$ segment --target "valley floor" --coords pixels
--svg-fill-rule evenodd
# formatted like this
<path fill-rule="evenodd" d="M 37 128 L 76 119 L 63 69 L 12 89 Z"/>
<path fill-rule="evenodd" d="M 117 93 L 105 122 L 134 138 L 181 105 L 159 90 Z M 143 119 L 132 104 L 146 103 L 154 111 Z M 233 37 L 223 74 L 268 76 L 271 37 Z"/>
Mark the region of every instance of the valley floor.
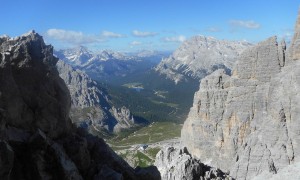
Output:
<path fill-rule="evenodd" d="M 170 146 L 176 147 L 180 145 L 180 134 L 182 126 L 183 125 L 169 122 L 155 122 L 146 127 L 138 130 L 128 135 L 121 135 L 106 141 L 114 151 L 122 157 L 133 167 L 141 166 L 142 167 L 146 167 L 154 164 L 156 154 L 165 147 Z"/>

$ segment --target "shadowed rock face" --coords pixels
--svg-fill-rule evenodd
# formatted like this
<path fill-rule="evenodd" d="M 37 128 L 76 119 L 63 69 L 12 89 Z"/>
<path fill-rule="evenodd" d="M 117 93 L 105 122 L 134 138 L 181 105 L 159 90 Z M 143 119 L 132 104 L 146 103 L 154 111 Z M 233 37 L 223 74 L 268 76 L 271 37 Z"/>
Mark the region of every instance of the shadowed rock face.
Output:
<path fill-rule="evenodd" d="M 0 144 L 0 179 L 22 180 L 43 179 L 68 179 L 72 180 L 91 179 L 160 179 L 160 175 L 155 167 L 147 169 L 139 169 L 135 170 L 128 165 L 125 161 L 114 153 L 103 140 L 85 133 L 82 130 L 74 128 L 69 118 L 69 111 L 71 103 L 69 92 L 64 82 L 59 76 L 55 66 L 57 62 L 57 58 L 53 57 L 52 51 L 52 47 L 45 45 L 41 36 L 34 32 L 31 32 L 20 37 L 15 38 L 3 37 L 0 38 Z"/>
<path fill-rule="evenodd" d="M 70 92 L 71 98 L 71 105 L 70 116 L 73 123 L 80 127 L 84 127 L 88 132 L 101 134 L 107 132 L 113 133 L 111 132 L 117 133 L 123 130 L 142 125 L 143 122 L 137 122 L 134 118 L 129 109 L 125 107 L 119 108 L 111 107 L 111 103 L 106 93 L 100 89 L 96 82 L 91 79 L 86 73 L 78 69 L 75 69 L 61 60 L 60 59 L 56 65 L 60 76 L 65 82 Z"/>
<path fill-rule="evenodd" d="M 0 63 L 0 106 L 2 119 L 1 124 L 13 126 L 30 131 L 34 131 L 38 128 L 45 132 L 50 137 L 57 137 L 71 130 L 71 126 L 69 118 L 70 98 L 69 92 L 63 80 L 59 78 L 55 65 L 58 59 L 53 56 L 53 47 L 45 45 L 42 37 L 33 32 L 31 33 L 14 39 L 5 37 L 0 39 L 0 48 L 1 52 Z"/>
<path fill-rule="evenodd" d="M 286 166 L 295 162 L 299 161 L 300 155 L 300 118 L 299 94 L 300 82 L 299 61 L 294 61 L 300 58 L 298 54 L 300 50 L 298 46 L 299 38 L 299 18 L 296 26 L 295 35 L 292 44 L 288 51 L 292 54 L 286 54 L 286 47 L 284 42 L 278 43 L 276 37 L 272 37 L 243 52 L 239 58 L 231 76 L 226 75 L 222 70 L 217 71 L 201 80 L 200 90 L 195 94 L 193 106 L 185 123 L 182 130 L 182 140 L 190 153 L 195 157 L 200 158 L 203 162 L 219 168 L 224 171 L 230 171 L 230 175 L 234 178 L 239 179 L 250 179 L 264 171 L 276 173 Z"/>

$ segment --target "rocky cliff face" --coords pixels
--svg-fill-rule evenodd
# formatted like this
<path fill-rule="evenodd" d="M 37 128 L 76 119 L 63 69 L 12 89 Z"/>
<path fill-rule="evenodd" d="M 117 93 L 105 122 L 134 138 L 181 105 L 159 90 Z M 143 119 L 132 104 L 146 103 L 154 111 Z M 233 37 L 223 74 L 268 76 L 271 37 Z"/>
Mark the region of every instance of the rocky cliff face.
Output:
<path fill-rule="evenodd" d="M 155 69 L 156 71 L 177 83 L 183 80 L 187 77 L 191 77 L 193 78 L 200 79 L 211 73 L 217 69 L 221 68 L 226 69 L 228 74 L 230 74 L 230 72 L 233 67 L 233 65 L 242 51 L 251 46 L 251 44 L 244 42 L 235 42 L 231 41 L 219 40 L 211 37 L 199 36 L 195 36 L 189 40 L 185 41 L 170 57 L 163 59 L 160 63 Z"/>
<path fill-rule="evenodd" d="M 0 91 L 1 127 L 6 126 L 12 126 L 31 131 L 38 128 L 45 132 L 50 137 L 57 137 L 70 130 L 70 123 L 68 115 L 70 106 L 70 97 L 69 92 L 62 79 L 59 78 L 55 65 L 58 59 L 52 56 L 53 47 L 49 46 L 46 46 L 40 36 L 33 33 L 32 33 L 16 38 L 2 37 L 0 40 L 1 59 L 0 68 L 0 85 L 1 83 Z"/>
<path fill-rule="evenodd" d="M 142 124 L 137 123 L 134 118 L 129 109 L 125 107 L 119 108 L 111 107 L 109 100 L 106 94 L 101 90 L 99 88 L 96 82 L 91 79 L 88 75 L 80 70 L 74 68 L 60 60 L 56 65 L 60 76 L 65 82 L 70 92 L 71 96 L 71 109 L 70 116 L 73 122 L 78 126 L 87 129 L 87 131 L 95 134 L 99 133 L 102 134 L 106 132 L 113 132 L 117 133 L 125 129 L 127 129 L 141 125 Z"/>
<path fill-rule="evenodd" d="M 155 168 L 145 169 L 133 169 L 123 160 L 119 157 L 107 146 L 103 140 L 92 136 L 74 128 L 69 118 L 69 111 L 71 103 L 69 92 L 66 85 L 59 76 L 55 66 L 58 59 L 53 56 L 52 51 L 52 46 L 46 46 L 41 36 L 34 32 L 32 32 L 16 38 L 0 37 L 0 138 L 0 179 L 22 179 L 26 180 L 37 179 L 118 179 L 160 179 L 160 175 Z"/>
<path fill-rule="evenodd" d="M 299 39 L 300 26 L 297 25 L 293 42 L 289 50 L 287 52 L 285 42 L 277 42 L 277 37 L 272 37 L 243 52 L 238 61 L 230 77 L 222 70 L 217 71 L 201 80 L 200 90 L 195 95 L 193 107 L 191 109 L 188 117 L 184 124 L 182 131 L 182 141 L 192 155 L 200 159 L 204 162 L 225 171 L 230 171 L 230 175 L 237 179 L 250 179 L 265 171 L 276 173 L 286 166 L 299 161 L 300 126 L 299 121 L 300 108 L 299 103 L 300 97 L 298 93 L 300 86 L 300 73 L 298 70 L 300 67 L 297 43 Z M 286 53 L 291 51 L 291 55 Z"/>
<path fill-rule="evenodd" d="M 167 180 L 197 180 L 201 179 L 205 180 L 226 179 L 230 180 L 231 178 L 226 174 L 220 170 L 206 165 L 200 162 L 200 160 L 193 158 L 189 153 L 186 148 L 181 148 L 167 147 L 159 152 L 156 156 L 155 167 L 156 165 L 161 174 L 162 179 Z"/>

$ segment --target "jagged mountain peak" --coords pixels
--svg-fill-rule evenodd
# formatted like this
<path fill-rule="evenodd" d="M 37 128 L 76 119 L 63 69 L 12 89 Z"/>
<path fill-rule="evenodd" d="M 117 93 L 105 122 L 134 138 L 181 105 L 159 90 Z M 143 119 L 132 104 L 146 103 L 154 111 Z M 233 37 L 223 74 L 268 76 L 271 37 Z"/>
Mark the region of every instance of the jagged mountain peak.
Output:
<path fill-rule="evenodd" d="M 252 45 L 246 42 L 219 40 L 215 38 L 211 37 L 199 36 L 195 36 L 182 43 L 182 44 L 178 49 L 174 51 L 172 55 L 167 58 L 164 58 L 160 63 L 155 69 L 156 71 L 177 83 L 186 79 L 186 77 L 191 77 L 196 79 L 200 79 L 209 74 L 215 70 L 221 68 L 227 69 L 229 73 L 232 68 L 234 63 L 243 50 Z"/>
<path fill-rule="evenodd" d="M 296 25 L 295 35 L 289 50 L 287 52 L 285 42 L 278 43 L 276 36 L 271 37 L 244 51 L 239 57 L 231 76 L 226 75 L 223 71 L 219 71 L 211 74 L 202 79 L 199 91 L 195 93 L 193 105 L 183 127 L 181 137 L 184 144 L 192 155 L 224 171 L 230 171 L 230 175 L 234 178 L 239 179 L 251 179 L 264 171 L 269 172 L 276 173 L 288 165 L 299 162 L 299 145 L 300 141 L 298 135 L 296 135 L 300 128 L 299 123 L 299 101 L 300 97 L 298 93 L 300 87 L 299 74 L 300 62 L 292 60 L 299 59 L 298 55 L 299 49 L 297 43 L 300 39 L 297 35 L 297 27 Z"/>
<path fill-rule="evenodd" d="M 1 168 L 0 179 L 72 179 L 76 180 L 89 179 L 145 179 L 146 173 L 148 179 L 160 179 L 160 175 L 155 168 L 151 168 L 151 173 L 144 169 L 140 169 L 135 170 L 131 167 L 121 158 L 114 153 L 102 139 L 93 136 L 75 128 L 71 123 L 69 116 L 69 111 L 71 103 L 70 99 L 70 95 L 65 83 L 59 76 L 55 66 L 58 59 L 53 56 L 53 47 L 45 44 L 42 37 L 36 33 L 30 33 L 16 38 L 0 37 L 0 128 L 0 166 Z M 124 114 L 128 115 L 127 110 Z"/>

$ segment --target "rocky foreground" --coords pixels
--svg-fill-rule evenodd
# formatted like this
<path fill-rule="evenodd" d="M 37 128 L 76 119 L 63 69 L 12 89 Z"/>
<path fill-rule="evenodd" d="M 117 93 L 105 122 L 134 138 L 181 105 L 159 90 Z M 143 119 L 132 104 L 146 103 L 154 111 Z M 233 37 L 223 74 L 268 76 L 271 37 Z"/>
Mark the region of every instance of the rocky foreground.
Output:
<path fill-rule="evenodd" d="M 228 172 L 233 179 L 251 179 L 261 174 L 258 179 L 281 177 L 288 172 L 288 167 L 295 168 L 300 160 L 300 97 L 299 93 L 300 85 L 300 14 L 295 29 L 295 35 L 288 50 L 284 41 L 278 42 L 276 37 L 272 37 L 244 51 L 239 58 L 231 76 L 227 75 L 224 70 L 218 70 L 201 80 L 200 89 L 195 95 L 193 105 L 183 127 L 181 136 L 183 145 L 187 147 L 187 151 L 194 158 L 200 159 L 205 164 L 218 168 L 224 172 Z M 158 166 L 164 179 L 179 179 L 183 172 L 177 171 L 183 164 L 178 162 L 173 168 Z M 166 156 L 173 162 L 179 161 L 177 157 L 165 151 Z M 184 167 L 191 172 L 197 172 L 197 168 L 193 166 Z M 283 179 L 293 179 L 299 175 L 290 174 Z M 156 161 L 162 163 L 164 158 L 159 155 Z M 265 176 L 266 173 L 279 174 L 278 176 Z M 196 178 L 190 179 L 198 179 L 202 174 L 197 174 Z M 188 161 L 182 161 L 186 165 Z"/>
<path fill-rule="evenodd" d="M 160 179 L 160 175 L 155 167 L 133 169 L 122 159 L 113 152 L 102 139 L 97 138 L 83 132 L 73 126 L 69 117 L 69 112 L 71 104 L 70 94 L 66 85 L 63 80 L 59 77 L 56 67 L 58 59 L 53 56 L 53 47 L 45 45 L 41 36 L 34 32 L 32 32 L 16 38 L 0 37 L 0 156 L 0 179 L 32 180 L 33 179 L 95 179 Z"/>

